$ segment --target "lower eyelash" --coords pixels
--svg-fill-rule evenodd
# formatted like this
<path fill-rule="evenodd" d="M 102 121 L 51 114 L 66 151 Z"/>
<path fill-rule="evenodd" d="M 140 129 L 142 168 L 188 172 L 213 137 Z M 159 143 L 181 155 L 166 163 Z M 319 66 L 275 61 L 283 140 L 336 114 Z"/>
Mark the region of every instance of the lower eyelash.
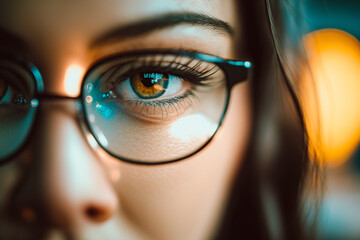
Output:
<path fill-rule="evenodd" d="M 176 97 L 162 100 L 151 101 L 131 100 L 126 100 L 120 101 L 124 106 L 131 114 L 144 120 L 155 121 L 162 121 L 166 120 L 170 121 L 180 116 L 186 112 L 190 108 L 199 100 L 192 90 L 190 90 L 180 96 Z"/>

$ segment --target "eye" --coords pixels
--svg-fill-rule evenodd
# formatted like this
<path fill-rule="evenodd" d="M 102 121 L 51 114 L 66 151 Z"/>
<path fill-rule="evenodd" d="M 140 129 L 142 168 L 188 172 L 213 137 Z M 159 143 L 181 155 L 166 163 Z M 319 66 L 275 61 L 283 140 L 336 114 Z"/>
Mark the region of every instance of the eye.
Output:
<path fill-rule="evenodd" d="M 152 102 L 160 100 L 164 101 L 166 99 L 173 98 L 188 90 L 190 84 L 185 80 L 180 77 L 165 73 L 148 72 L 146 73 L 134 74 L 134 75 L 121 82 L 111 89 L 111 97 L 120 99 L 128 101 L 130 100 L 134 101 L 137 100 L 145 102 Z"/>
<path fill-rule="evenodd" d="M 109 91 L 109 97 L 112 99 L 117 99 L 121 104 L 122 108 L 133 115 L 142 118 L 140 119 L 154 120 L 167 119 L 169 120 L 184 113 L 189 107 L 191 103 L 190 97 L 192 93 L 191 87 L 191 83 L 181 77 L 165 73 L 151 72 L 135 74 L 123 81 L 122 81 Z"/>

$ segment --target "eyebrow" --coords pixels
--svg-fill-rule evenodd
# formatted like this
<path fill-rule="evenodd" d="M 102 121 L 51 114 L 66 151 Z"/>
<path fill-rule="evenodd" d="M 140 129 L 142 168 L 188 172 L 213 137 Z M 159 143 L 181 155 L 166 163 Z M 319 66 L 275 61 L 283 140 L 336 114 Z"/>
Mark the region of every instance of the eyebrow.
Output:
<path fill-rule="evenodd" d="M 171 13 L 157 16 L 141 20 L 137 22 L 133 23 L 113 29 L 107 32 L 94 40 L 90 46 L 93 47 L 108 43 L 129 38 L 138 37 L 149 33 L 158 30 L 171 27 L 182 24 L 190 24 L 197 25 L 222 34 L 226 34 L 232 36 L 234 35 L 234 28 L 227 23 L 219 19 L 208 15 L 197 13 L 192 13 L 187 12 L 183 13 Z"/>

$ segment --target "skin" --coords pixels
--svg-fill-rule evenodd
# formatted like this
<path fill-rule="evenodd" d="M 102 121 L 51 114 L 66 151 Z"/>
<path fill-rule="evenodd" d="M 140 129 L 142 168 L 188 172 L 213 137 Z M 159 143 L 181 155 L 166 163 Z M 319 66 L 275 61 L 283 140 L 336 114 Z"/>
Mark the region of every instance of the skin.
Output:
<path fill-rule="evenodd" d="M 0 167 L 0 236 L 12 236 L 8 239 L 197 239 L 207 239 L 215 233 L 234 176 L 241 163 L 241 157 L 245 150 L 249 133 L 251 116 L 248 98 L 248 87 L 245 82 L 232 88 L 230 103 L 223 125 L 211 143 L 199 153 L 185 160 L 170 164 L 151 166 L 129 164 L 111 157 L 101 149 L 92 147 L 77 117 L 77 104 L 73 101 L 51 101 L 42 103 L 43 112 L 36 123 L 35 130 L 28 145 L 14 160 Z M 0 3 L 0 26 L 20 37 L 29 46 L 29 50 L 22 53 L 38 67 L 44 79 L 46 92 L 70 96 L 64 85 L 67 68 L 75 64 L 81 68 L 81 75 L 71 83 L 76 95 L 80 93 L 82 76 L 93 62 L 110 54 L 125 52 L 130 50 L 160 48 L 168 49 L 179 48 L 190 49 L 226 58 L 237 58 L 234 54 L 235 39 L 227 35 L 195 25 L 185 24 L 156 31 L 142 36 L 120 40 L 90 48 L 91 41 L 110 29 L 163 13 L 188 11 L 204 13 L 227 22 L 238 30 L 234 3 L 230 1 L 203 0 L 167 1 L 157 0 L 147 1 L 141 0 L 101 1 L 91 0 L 65 1 L 23 0 L 20 4 L 15 1 L 4 1 Z M 9 219 L 5 212 L 11 208 L 16 219 Z"/>

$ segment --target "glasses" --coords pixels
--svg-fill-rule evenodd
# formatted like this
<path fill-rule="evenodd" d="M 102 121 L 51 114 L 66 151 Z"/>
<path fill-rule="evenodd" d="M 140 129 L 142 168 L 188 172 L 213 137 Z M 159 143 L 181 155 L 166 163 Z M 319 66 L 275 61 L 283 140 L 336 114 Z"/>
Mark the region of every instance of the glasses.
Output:
<path fill-rule="evenodd" d="M 145 164 L 155 164 L 173 162 L 186 158 L 198 152 L 206 146 L 214 136 L 222 123 L 228 105 L 231 88 L 235 85 L 247 79 L 251 63 L 247 61 L 232 61 L 209 55 L 195 52 L 164 50 L 133 52 L 108 57 L 95 63 L 86 74 L 83 80 L 80 96 L 73 98 L 81 102 L 81 118 L 96 141 L 107 153 L 116 158 L 129 162 Z M 43 81 L 40 73 L 37 68 L 33 65 L 7 55 L 0 55 L 0 163 L 10 159 L 25 146 L 36 118 L 37 113 L 42 101 L 52 97 L 59 98 L 70 98 L 44 94 Z"/>

